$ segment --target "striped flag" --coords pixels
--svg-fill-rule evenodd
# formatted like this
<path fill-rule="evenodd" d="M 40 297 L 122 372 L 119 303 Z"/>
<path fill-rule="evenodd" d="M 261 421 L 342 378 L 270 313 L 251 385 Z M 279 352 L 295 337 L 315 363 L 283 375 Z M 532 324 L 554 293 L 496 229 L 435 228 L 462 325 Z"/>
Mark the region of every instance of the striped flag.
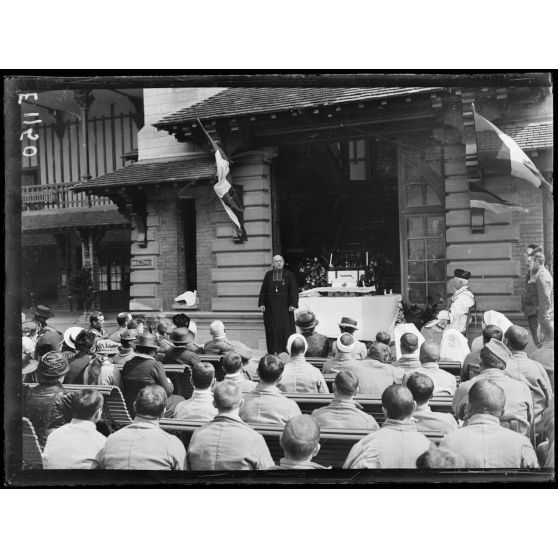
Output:
<path fill-rule="evenodd" d="M 235 242 L 245 242 L 248 237 L 244 225 L 243 208 L 229 179 L 231 179 L 230 170 L 230 163 L 228 158 L 225 153 L 211 137 L 198 118 L 197 122 L 209 141 L 214 152 L 217 170 L 217 181 L 214 186 L 214 190 L 221 202 L 227 214 L 235 226 Z"/>
<path fill-rule="evenodd" d="M 512 138 L 505 134 L 489 121 L 475 111 L 473 106 L 473 111 L 477 146 L 478 164 L 484 176 L 511 176 L 524 181 L 538 188 L 544 183 L 553 189 L 533 163 Z M 479 208 L 488 209 L 497 213 L 508 211 L 515 211 L 528 212 L 527 209 L 504 199 L 475 183 L 469 182 L 470 206 Z"/>
<path fill-rule="evenodd" d="M 496 213 L 502 213 L 508 211 L 518 211 L 528 213 L 528 209 L 505 200 L 483 188 L 469 181 L 470 203 L 470 207 L 486 209 L 490 210 Z"/>

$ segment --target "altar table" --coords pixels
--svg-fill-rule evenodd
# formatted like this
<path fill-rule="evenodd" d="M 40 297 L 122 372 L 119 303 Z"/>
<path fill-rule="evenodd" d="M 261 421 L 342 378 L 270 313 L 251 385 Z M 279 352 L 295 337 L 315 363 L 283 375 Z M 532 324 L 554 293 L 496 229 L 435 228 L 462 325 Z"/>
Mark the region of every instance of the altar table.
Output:
<path fill-rule="evenodd" d="M 357 320 L 358 324 L 357 338 L 364 341 L 373 341 L 378 331 L 387 331 L 393 337 L 395 322 L 399 310 L 398 306 L 402 299 L 400 294 L 392 295 L 362 296 L 300 296 L 299 301 L 299 308 L 297 312 L 304 310 L 309 310 L 315 313 L 316 317 L 319 321 L 316 331 L 329 337 L 336 338 L 340 333 L 338 325 L 342 317 L 349 317 Z"/>

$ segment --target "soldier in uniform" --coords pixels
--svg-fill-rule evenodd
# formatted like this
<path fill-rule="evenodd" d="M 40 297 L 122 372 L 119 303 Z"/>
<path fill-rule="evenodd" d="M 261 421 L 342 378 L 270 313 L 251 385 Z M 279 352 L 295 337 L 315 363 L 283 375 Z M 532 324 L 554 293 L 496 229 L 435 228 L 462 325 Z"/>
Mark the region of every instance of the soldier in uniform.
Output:
<path fill-rule="evenodd" d="M 448 293 L 453 295 L 451 299 L 449 311 L 450 315 L 450 321 L 449 328 L 454 329 L 465 335 L 466 331 L 469 311 L 475 304 L 475 299 L 473 293 L 469 290 L 468 281 L 471 276 L 471 272 L 457 268 L 454 272 L 454 277 L 448 283 Z"/>
<path fill-rule="evenodd" d="M 544 255 L 540 247 L 535 247 L 528 254 L 528 260 L 529 270 L 526 280 L 526 287 L 523 299 L 523 309 L 524 313 L 527 318 L 534 343 L 539 348 L 540 342 L 538 335 L 538 327 L 546 321 L 553 319 L 553 303 L 552 299 L 553 291 L 553 277 L 544 265 L 545 261 Z"/>

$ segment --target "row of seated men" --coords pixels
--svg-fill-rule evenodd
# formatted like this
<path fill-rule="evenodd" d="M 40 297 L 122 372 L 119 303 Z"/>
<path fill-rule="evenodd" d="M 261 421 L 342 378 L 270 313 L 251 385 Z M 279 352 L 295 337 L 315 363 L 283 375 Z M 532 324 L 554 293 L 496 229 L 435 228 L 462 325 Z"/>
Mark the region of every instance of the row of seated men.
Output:
<path fill-rule="evenodd" d="M 310 428 L 294 401 L 285 397 L 278 388 L 284 369 L 284 363 L 275 355 L 267 355 L 260 360 L 258 367 L 259 383 L 254 389 L 243 390 L 242 381 L 227 378 L 216 386 L 213 367 L 206 362 L 192 368 L 193 398 L 178 404 L 171 414 L 204 423 L 192 436 L 187 454 L 179 439 L 156 429 L 158 419 L 167 412 L 169 399 L 162 386 L 146 385 L 139 390 L 133 404 L 134 422 L 110 436 L 98 454 L 94 446 L 85 462 L 76 461 L 68 452 L 81 444 L 68 438 L 78 426 L 85 428 L 99 443 L 103 441 L 93 426 L 99 417 L 103 398 L 95 397 L 98 404 L 86 420 L 79 408 L 80 395 L 65 393 L 61 383 L 69 368 L 66 356 L 52 351 L 41 359 L 38 370 L 40 383 L 26 398 L 24 413 L 33 422 L 42 445 L 46 444 L 44 456 L 46 467 L 58 468 L 93 467 L 113 468 L 210 469 L 265 469 L 273 467 L 264 439 L 246 423 L 277 423 L 286 425 L 281 441 L 286 455 L 280 466 L 288 468 L 320 468 L 310 460 L 319 452 L 315 434 L 305 440 L 304 432 L 317 431 L 319 441 L 319 428 L 357 428 L 371 432 L 353 447 L 345 463 L 346 468 L 413 468 L 420 456 L 430 448 L 430 441 L 420 432 L 435 429 L 446 433 L 440 445 L 456 454 L 451 459 L 445 453 L 447 463 L 455 467 L 491 468 L 508 467 L 533 468 L 538 466 L 537 456 L 527 436 L 504 427 L 507 407 L 507 391 L 492 378 L 481 375 L 471 383 L 464 395 L 463 422 L 460 429 L 452 415 L 432 412 L 427 405 L 434 391 L 433 380 L 425 374 L 412 373 L 407 380 L 407 386 L 395 383 L 382 392 L 382 406 L 386 419 L 380 429 L 373 417 L 363 413 L 354 399 L 359 387 L 359 378 L 350 370 L 342 370 L 335 376 L 334 399 L 328 406 L 314 411 L 311 418 L 315 427 Z M 507 349 L 500 341 L 492 340 L 481 350 L 481 367 L 486 371 Z M 549 433 L 551 448 L 540 464 L 553 467 L 553 407 L 541 419 L 542 428 Z M 291 435 L 302 439 L 305 447 L 314 447 L 307 455 L 287 451 Z M 147 395 L 158 403 L 150 410 L 146 410 L 144 399 Z M 225 360 L 235 360 L 241 366 L 239 355 L 228 353 Z M 105 456 L 110 448 L 116 456 L 112 461 Z M 151 435 L 165 442 L 149 441 Z M 136 457 L 132 448 L 139 449 Z"/>

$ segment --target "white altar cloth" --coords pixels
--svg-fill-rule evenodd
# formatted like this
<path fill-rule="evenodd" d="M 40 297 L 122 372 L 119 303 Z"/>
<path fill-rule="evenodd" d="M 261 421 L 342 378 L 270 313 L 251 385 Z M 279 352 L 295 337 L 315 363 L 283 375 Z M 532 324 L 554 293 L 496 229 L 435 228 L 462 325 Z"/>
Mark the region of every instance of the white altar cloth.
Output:
<path fill-rule="evenodd" d="M 378 331 L 387 331 L 393 338 L 395 323 L 398 312 L 398 305 L 402 299 L 400 293 L 395 295 L 371 296 L 330 296 L 324 297 L 320 296 L 300 297 L 298 311 L 307 310 L 314 312 L 319 322 L 316 331 L 326 336 L 336 338 L 340 333 L 338 325 L 342 317 L 349 317 L 358 321 L 358 330 L 355 335 L 359 340 L 373 341 Z"/>

